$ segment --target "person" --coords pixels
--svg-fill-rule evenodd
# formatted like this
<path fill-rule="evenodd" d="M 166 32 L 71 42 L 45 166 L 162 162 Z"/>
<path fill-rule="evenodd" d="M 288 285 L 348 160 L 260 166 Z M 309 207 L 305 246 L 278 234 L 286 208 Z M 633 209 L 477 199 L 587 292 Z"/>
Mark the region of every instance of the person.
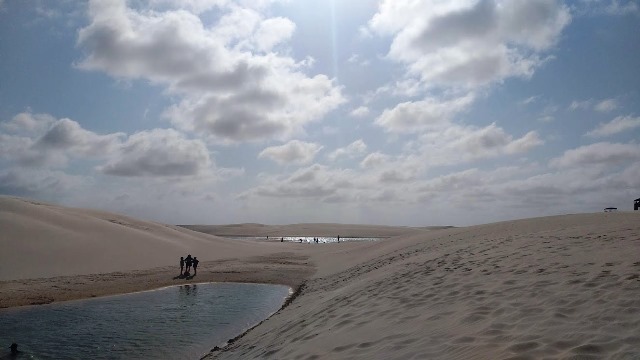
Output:
<path fill-rule="evenodd" d="M 9 346 L 11 354 L 12 355 L 16 355 L 20 353 L 20 352 L 22 352 L 17 349 L 18 347 L 17 343 L 12 343 L 10 347 Z"/>
<path fill-rule="evenodd" d="M 193 257 L 192 263 L 193 263 L 194 276 L 197 275 L 197 268 L 199 261 L 198 259 L 197 261 L 197 257 Z"/>
<path fill-rule="evenodd" d="M 192 257 L 190 253 L 186 258 L 185 260 L 186 268 L 186 273 L 189 273 L 192 265 Z"/>
<path fill-rule="evenodd" d="M 281 236 L 281 242 L 285 241 L 284 240 L 283 236 L 282 238 Z"/>
<path fill-rule="evenodd" d="M 182 275 L 184 270 L 185 260 L 184 262 L 184 257 L 180 257 L 180 275 Z"/>
<path fill-rule="evenodd" d="M 337 241 L 339 244 L 340 240 L 340 235 L 338 235 L 337 237 Z"/>

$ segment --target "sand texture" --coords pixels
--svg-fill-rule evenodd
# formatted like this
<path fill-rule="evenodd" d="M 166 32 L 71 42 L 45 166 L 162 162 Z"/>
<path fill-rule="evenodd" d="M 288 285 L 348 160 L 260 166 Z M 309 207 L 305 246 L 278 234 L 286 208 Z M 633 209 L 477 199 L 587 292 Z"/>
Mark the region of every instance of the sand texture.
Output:
<path fill-rule="evenodd" d="M 324 269 L 322 276 L 309 281 L 294 302 L 222 351 L 211 353 L 214 359 L 541 359 L 640 359 L 640 214 L 614 213 L 563 216 L 438 231 L 389 240 L 373 245 L 385 250 L 361 257 L 347 256 L 341 259 L 354 265 L 334 272 Z"/>
<path fill-rule="evenodd" d="M 209 354 L 209 359 L 640 359 L 640 212 L 583 214 L 530 219 L 462 228 L 430 229 L 328 224 L 304 224 L 272 227 L 258 224 L 231 225 L 220 229 L 233 228 L 248 236 L 303 235 L 308 229 L 320 236 L 354 233 L 350 236 L 391 236 L 377 242 L 349 242 L 337 244 L 304 244 L 225 239 L 179 227 L 141 221 L 116 214 L 55 206 L 16 198 L 0 197 L 0 307 L 34 304 L 140 290 L 193 281 L 227 281 L 280 283 L 301 289 L 290 304 L 224 348 Z M 195 279 L 177 278 L 176 258 L 190 251 L 203 261 Z"/>

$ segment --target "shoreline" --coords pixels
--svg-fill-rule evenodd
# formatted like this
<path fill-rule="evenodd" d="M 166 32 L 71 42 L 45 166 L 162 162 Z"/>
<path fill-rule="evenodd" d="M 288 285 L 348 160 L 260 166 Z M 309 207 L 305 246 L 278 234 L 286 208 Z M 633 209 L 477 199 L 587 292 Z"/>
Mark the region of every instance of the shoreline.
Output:
<path fill-rule="evenodd" d="M 48 304 L 55 302 L 77 300 L 155 290 L 166 287 L 192 284 L 217 282 L 226 283 L 249 283 L 283 285 L 295 289 L 315 272 L 315 268 L 306 257 L 302 257 L 287 253 L 263 257 L 201 262 L 198 274 L 191 279 L 178 278 L 175 266 L 167 266 L 145 270 L 64 276 L 45 278 L 0 281 L 0 309 Z"/>
<path fill-rule="evenodd" d="M 208 352 L 202 356 L 201 356 L 199 360 L 204 360 L 208 357 L 215 356 L 217 352 L 223 351 L 231 346 L 236 342 L 248 334 L 254 329 L 262 324 L 270 318 L 276 315 L 282 311 L 292 303 L 302 292 L 305 286 L 305 282 L 303 282 L 286 298 L 282 306 L 278 310 L 259 322 L 245 330 L 236 336 L 228 340 L 221 346 L 215 346 Z"/>

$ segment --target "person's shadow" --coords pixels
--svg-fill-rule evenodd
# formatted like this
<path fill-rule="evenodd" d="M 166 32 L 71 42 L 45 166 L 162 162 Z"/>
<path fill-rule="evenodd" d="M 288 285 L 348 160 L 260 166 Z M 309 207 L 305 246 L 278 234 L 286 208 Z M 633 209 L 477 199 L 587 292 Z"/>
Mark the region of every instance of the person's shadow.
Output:
<path fill-rule="evenodd" d="M 191 275 L 189 272 L 185 272 L 185 273 L 179 275 L 173 278 L 175 280 L 180 279 L 184 279 L 188 280 L 192 279 L 196 276 L 195 274 Z"/>

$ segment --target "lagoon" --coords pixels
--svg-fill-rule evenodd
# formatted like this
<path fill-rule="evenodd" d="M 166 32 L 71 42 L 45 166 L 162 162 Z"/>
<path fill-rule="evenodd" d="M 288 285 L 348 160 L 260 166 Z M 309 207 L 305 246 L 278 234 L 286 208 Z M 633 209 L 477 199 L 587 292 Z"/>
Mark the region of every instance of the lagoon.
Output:
<path fill-rule="evenodd" d="M 214 283 L 174 286 L 157 290 L 91 299 L 0 310 L 0 347 L 0 357 L 8 353 L 7 347 L 13 342 L 17 342 L 22 353 L 19 359 L 198 359 L 213 348 L 240 334 L 277 311 L 283 304 L 291 290 L 288 286 L 259 284 Z"/>

